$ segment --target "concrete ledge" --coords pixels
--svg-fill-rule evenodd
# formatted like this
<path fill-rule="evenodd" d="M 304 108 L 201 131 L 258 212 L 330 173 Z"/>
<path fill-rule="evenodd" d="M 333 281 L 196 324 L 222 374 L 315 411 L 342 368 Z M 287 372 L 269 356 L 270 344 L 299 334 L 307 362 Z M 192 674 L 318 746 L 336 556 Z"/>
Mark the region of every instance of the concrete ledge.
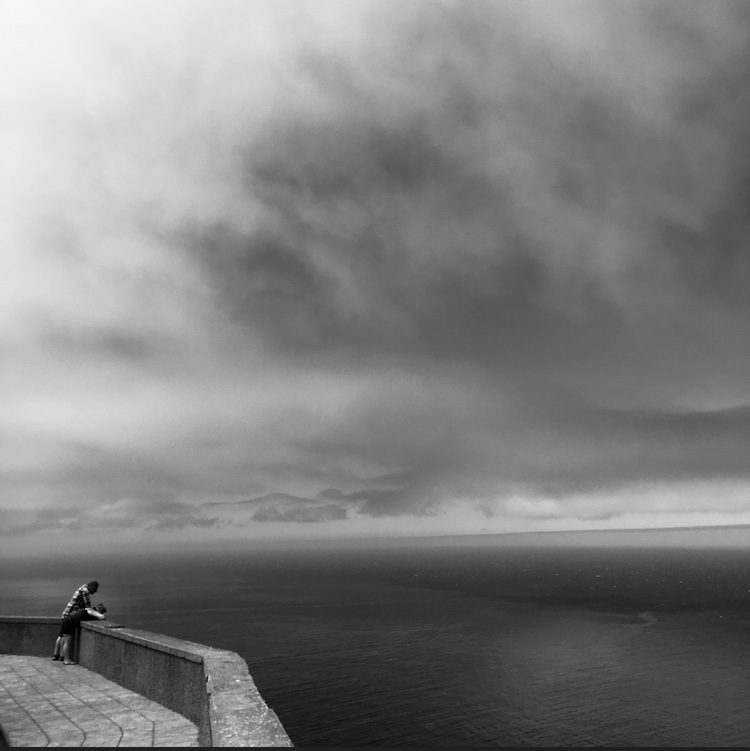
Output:
<path fill-rule="evenodd" d="M 201 746 L 265 747 L 293 745 L 275 713 L 266 705 L 252 679 L 245 661 L 236 653 L 151 632 L 127 628 L 108 621 L 89 621 L 82 624 L 77 654 L 78 662 L 83 666 L 185 716 L 197 725 Z M 0 616 L 0 653 L 50 656 L 59 631 L 60 619 L 16 616 Z"/>
<path fill-rule="evenodd" d="M 116 638 L 125 642 L 169 655 L 195 662 L 201 662 L 201 655 L 196 652 L 196 648 L 207 648 L 201 645 L 161 634 L 135 629 L 131 629 L 110 621 L 89 621 L 82 624 L 83 630 L 97 632 L 110 637 L 116 629 Z"/>
<path fill-rule="evenodd" d="M 214 746 L 237 746 L 268 747 L 293 745 L 276 715 L 265 703 L 252 680 L 245 662 L 237 653 L 221 650 L 214 650 L 203 655 L 207 689 L 209 696 L 209 717 Z"/>

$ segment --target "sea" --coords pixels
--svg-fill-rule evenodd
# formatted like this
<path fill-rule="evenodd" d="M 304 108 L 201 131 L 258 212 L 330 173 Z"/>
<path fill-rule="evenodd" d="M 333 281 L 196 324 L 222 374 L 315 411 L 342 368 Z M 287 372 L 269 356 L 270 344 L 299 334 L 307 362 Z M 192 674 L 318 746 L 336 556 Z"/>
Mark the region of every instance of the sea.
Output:
<path fill-rule="evenodd" d="M 57 615 L 77 585 L 96 577 L 102 584 L 93 601 L 107 604 L 109 619 L 122 625 L 159 632 L 237 652 L 246 660 L 256 685 L 297 747 L 681 746 L 750 746 L 750 551 L 747 547 L 713 548 L 461 544 L 438 537 L 431 542 L 283 545 L 250 546 L 240 550 L 83 558 L 66 562 L 41 560 L 4 561 L 0 575 L 0 614 Z"/>

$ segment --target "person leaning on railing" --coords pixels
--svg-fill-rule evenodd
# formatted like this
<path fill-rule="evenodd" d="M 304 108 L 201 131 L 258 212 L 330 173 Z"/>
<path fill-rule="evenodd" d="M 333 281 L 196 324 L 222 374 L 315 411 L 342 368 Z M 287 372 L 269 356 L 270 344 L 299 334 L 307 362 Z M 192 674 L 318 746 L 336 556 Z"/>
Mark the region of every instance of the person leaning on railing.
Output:
<path fill-rule="evenodd" d="M 71 646 L 73 639 L 82 621 L 100 619 L 105 619 L 106 608 L 103 604 L 99 604 L 94 608 L 87 608 L 75 610 L 62 621 L 61 630 L 61 643 L 62 659 L 65 665 L 75 664 L 70 658 Z"/>
<path fill-rule="evenodd" d="M 91 596 L 97 592 L 99 587 L 99 581 L 93 580 L 78 587 L 62 612 L 61 618 L 61 622 L 75 611 L 87 608 L 91 608 Z M 55 661 L 61 660 L 62 630 L 56 640 L 52 659 Z"/>

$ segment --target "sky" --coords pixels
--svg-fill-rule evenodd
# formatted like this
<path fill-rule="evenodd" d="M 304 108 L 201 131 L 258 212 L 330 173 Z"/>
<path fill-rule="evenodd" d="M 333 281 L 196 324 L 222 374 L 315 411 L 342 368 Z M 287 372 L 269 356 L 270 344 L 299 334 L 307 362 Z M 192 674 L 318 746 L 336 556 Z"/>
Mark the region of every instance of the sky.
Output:
<path fill-rule="evenodd" d="M 0 301 L 0 545 L 5 551 L 66 550 L 75 539 L 109 549 L 209 547 L 251 540 L 750 524 L 750 148 L 746 135 L 750 112 L 750 5 L 740 0 L 491 0 L 252 0 L 73 0 L 66 2 L 3 0 L 0 4 L 0 220 L 4 229 Z"/>

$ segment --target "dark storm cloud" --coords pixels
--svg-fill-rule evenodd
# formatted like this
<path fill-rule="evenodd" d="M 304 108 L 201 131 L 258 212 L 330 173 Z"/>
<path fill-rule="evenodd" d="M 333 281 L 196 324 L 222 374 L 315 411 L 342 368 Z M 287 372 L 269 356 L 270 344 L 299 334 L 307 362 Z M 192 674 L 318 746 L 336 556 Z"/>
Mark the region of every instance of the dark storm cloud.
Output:
<path fill-rule="evenodd" d="M 577 360 L 603 341 L 614 339 L 613 348 L 643 356 L 633 338 L 666 321 L 700 323 L 701 305 L 726 308 L 735 323 L 750 310 L 743 292 L 750 273 L 742 242 L 747 230 L 743 187 L 749 175 L 744 123 L 748 98 L 741 84 L 748 67 L 748 54 L 729 46 L 725 55 L 715 50 L 696 3 L 610 4 L 605 15 L 596 4 L 577 4 L 575 11 L 601 15 L 603 36 L 617 42 L 620 50 L 599 72 L 578 67 L 544 35 L 526 36 L 517 21 L 518 3 L 478 3 L 423 5 L 375 47 L 361 51 L 367 67 L 319 53 L 300 57 L 300 75 L 331 104 L 327 115 L 314 118 L 290 106 L 247 151 L 245 159 L 247 200 L 265 207 L 263 228 L 248 232 L 225 226 L 195 228 L 195 243 L 227 308 L 277 347 L 294 352 L 407 352 L 432 358 L 470 360 L 501 370 Z M 747 29 L 746 11 L 730 3 L 723 7 L 727 20 Z M 653 57 L 632 74 L 621 68 L 641 48 Z M 650 100 L 640 95 L 652 76 L 664 95 Z M 693 343 L 703 335 L 689 324 L 681 335 Z M 686 66 L 685 77 L 668 68 Z"/>
<path fill-rule="evenodd" d="M 125 499 L 110 503 L 103 502 L 85 509 L 78 504 L 66 506 L 54 505 L 35 510 L 5 512 L 4 531 L 18 536 L 39 533 L 103 533 L 121 530 L 172 530 L 213 528 L 220 525 L 220 518 L 202 516 L 189 504 L 165 501 L 161 497 L 155 501 Z"/>
<path fill-rule="evenodd" d="M 291 107 L 245 155 L 246 191 L 266 212 L 262 231 L 247 233 L 228 227 L 202 228 L 195 244 L 229 311 L 281 351 L 341 357 L 344 352 L 473 364 L 498 378 L 496 398 L 514 409 L 456 422 L 438 406 L 405 408 L 420 425 L 399 435 L 399 417 L 363 420 L 338 444 L 335 436 L 306 447 L 313 454 L 360 451 L 387 461 L 399 453 L 416 482 L 370 495 L 364 513 L 431 508 L 417 498 L 468 483 L 544 489 L 548 493 L 605 487 L 633 481 L 701 477 L 746 477 L 744 411 L 690 413 L 678 407 L 701 387 L 737 392 L 750 374 L 744 339 L 749 331 L 746 189 L 750 174 L 744 127 L 749 100 L 743 82 L 750 67 L 747 9 L 727 2 L 712 19 L 698 3 L 613 3 L 577 3 L 572 11 L 598 31 L 595 45 L 583 35 L 581 53 L 558 44 L 557 31 L 542 21 L 513 3 L 423 5 L 364 54 L 368 66 L 316 52 L 300 56 L 300 75 L 330 103 L 326 114 L 313 118 Z"/>
<path fill-rule="evenodd" d="M 550 432 L 537 445 L 537 452 L 529 452 L 529 461 L 520 463 L 517 480 L 549 495 L 578 490 L 592 490 L 626 485 L 630 483 L 670 480 L 686 481 L 713 478 L 747 479 L 750 475 L 745 458 L 750 448 L 750 410 L 743 408 L 705 412 L 654 412 L 583 408 L 555 423 L 550 423 Z"/>
<path fill-rule="evenodd" d="M 284 493 L 270 493 L 262 496 L 231 502 L 208 502 L 201 505 L 201 510 L 210 514 L 218 514 L 225 523 L 241 527 L 253 522 L 291 522 L 318 523 L 347 519 L 353 504 L 347 503 L 343 495 L 333 502 L 328 498 L 322 503 L 323 495 L 319 494 L 317 498 L 310 498 Z"/>
<path fill-rule="evenodd" d="M 316 523 L 347 519 L 347 510 L 336 504 L 330 504 L 319 506 L 310 506 L 306 504 L 301 504 L 293 507 L 279 508 L 275 505 L 268 505 L 260 507 L 253 515 L 251 520 L 259 522 L 291 522 Z"/>
<path fill-rule="evenodd" d="M 427 493 L 417 485 L 407 485 L 401 488 L 393 489 L 367 489 L 348 494 L 345 499 L 360 503 L 359 513 L 370 516 L 395 516 L 411 514 L 422 515 L 429 515 L 434 513 L 440 499 L 433 493 Z"/>
<path fill-rule="evenodd" d="M 373 481 L 352 492 L 328 487 L 319 497 L 358 505 L 359 513 L 374 516 L 406 514 L 431 515 L 446 498 L 467 496 L 500 498 L 519 493 L 533 497 L 563 498 L 572 493 L 607 492 L 633 484 L 720 479 L 747 480 L 750 475 L 746 459 L 750 450 L 750 411 L 746 408 L 698 412 L 635 411 L 604 408 L 583 403 L 559 393 L 553 404 L 515 404 L 511 412 L 487 409 L 481 421 L 474 415 L 464 415 L 464 421 L 446 412 L 423 417 L 418 427 L 408 427 L 408 419 L 397 425 L 386 418 L 379 429 L 371 421 L 365 449 L 361 435 L 342 433 L 339 449 L 358 450 L 390 459 L 402 452 L 410 470 L 389 478 L 387 483 Z M 586 510 L 586 518 L 613 518 L 617 512 Z M 330 442 L 320 449 L 323 454 L 336 454 L 337 447 Z M 421 438 L 422 432 L 438 436 L 428 444 Z"/>
<path fill-rule="evenodd" d="M 320 3 L 289 3 L 203 3 L 100 6 L 94 2 L 68 18 L 70 34 L 47 34 L 35 12 L 19 13 L 20 46 L 11 48 L 20 76 L 10 136 L 19 189 L 9 215 L 12 281 L 0 321 L 8 398 L 2 413 L 4 492 L 15 501 L 63 508 L 53 525 L 150 525 L 155 528 L 252 527 L 253 522 L 330 522 L 431 516 L 460 498 L 484 513 L 534 519 L 617 519 L 630 501 L 585 502 L 573 499 L 637 485 L 747 479 L 750 317 L 748 236 L 750 11 L 744 2 L 610 0 Z M 38 61 L 29 49 L 51 51 Z"/>

